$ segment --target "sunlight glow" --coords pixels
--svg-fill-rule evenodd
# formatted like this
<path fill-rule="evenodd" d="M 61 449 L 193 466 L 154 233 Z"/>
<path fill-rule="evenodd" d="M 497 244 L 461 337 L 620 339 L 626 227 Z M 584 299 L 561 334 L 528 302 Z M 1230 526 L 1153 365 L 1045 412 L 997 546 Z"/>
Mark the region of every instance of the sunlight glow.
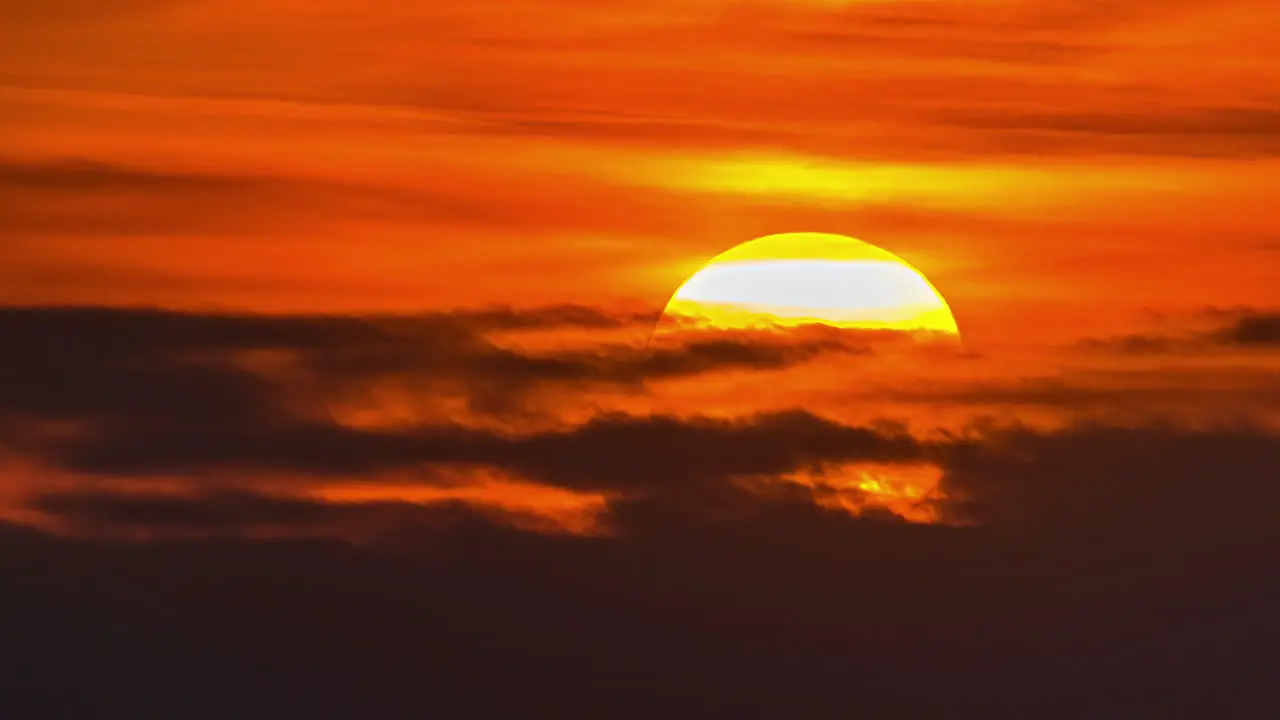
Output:
<path fill-rule="evenodd" d="M 675 292 L 664 313 L 664 320 L 673 326 L 735 329 L 767 326 L 791 326 L 818 323 L 839 327 L 886 330 L 925 331 L 956 336 L 960 333 L 951 312 L 943 298 L 919 271 L 890 253 L 861 241 L 837 235 L 813 233 L 791 233 L 769 236 L 745 243 L 712 259 Z"/>
<path fill-rule="evenodd" d="M 940 487 L 943 474 L 939 467 L 928 463 L 910 464 L 893 464 L 858 462 L 833 467 L 800 471 L 787 476 L 786 480 L 812 489 L 818 504 L 829 509 L 843 511 L 855 516 L 860 516 L 871 510 L 888 511 L 910 522 L 925 524 L 938 524 L 944 522 L 939 503 L 946 498 Z"/>

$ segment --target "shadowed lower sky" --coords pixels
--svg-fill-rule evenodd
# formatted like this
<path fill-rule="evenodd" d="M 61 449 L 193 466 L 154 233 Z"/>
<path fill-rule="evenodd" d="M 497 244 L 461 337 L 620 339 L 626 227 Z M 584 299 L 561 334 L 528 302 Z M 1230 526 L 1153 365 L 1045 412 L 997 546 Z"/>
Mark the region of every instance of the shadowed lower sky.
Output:
<path fill-rule="evenodd" d="M 256 715 L 692 717 L 1271 717 L 1265 658 L 1274 650 L 1280 414 L 1280 227 L 1273 214 L 1280 161 L 1280 10 L 1270 1 L 1044 0 L 531 0 L 371 3 L 349 0 L 0 0 L 0 566 L 10 610 L 0 614 L 0 710 L 20 718 L 117 710 L 177 717 Z M 750 238 L 794 230 L 851 234 L 899 255 L 928 277 L 954 311 L 965 347 L 926 347 L 868 331 L 725 332 L 645 345 L 670 294 L 710 258 Z"/>

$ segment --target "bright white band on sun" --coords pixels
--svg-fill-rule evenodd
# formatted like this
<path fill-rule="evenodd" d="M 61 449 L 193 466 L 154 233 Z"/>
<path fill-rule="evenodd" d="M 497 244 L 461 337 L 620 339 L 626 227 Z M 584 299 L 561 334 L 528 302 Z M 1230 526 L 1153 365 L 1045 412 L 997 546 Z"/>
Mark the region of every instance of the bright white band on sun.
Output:
<path fill-rule="evenodd" d="M 819 318 L 845 322 L 907 320 L 937 308 L 939 301 L 935 292 L 921 277 L 905 266 L 873 261 L 773 260 L 714 265 L 695 275 L 676 294 L 675 300 L 703 304 L 729 305 L 786 318 Z"/>

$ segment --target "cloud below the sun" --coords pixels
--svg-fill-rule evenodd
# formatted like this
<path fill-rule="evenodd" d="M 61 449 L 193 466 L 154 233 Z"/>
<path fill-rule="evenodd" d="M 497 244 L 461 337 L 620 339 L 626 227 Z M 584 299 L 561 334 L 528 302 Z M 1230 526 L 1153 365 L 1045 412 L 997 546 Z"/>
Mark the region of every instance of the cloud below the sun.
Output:
<path fill-rule="evenodd" d="M 937 487 L 915 488 L 912 503 L 945 522 L 1082 521 L 1093 501 L 1110 507 L 1165 506 L 1153 487 L 1099 488 L 1095 499 L 1080 478 L 1114 471 L 1149 478 L 1183 498 L 1210 472 L 1254 493 L 1254 477 L 1274 451 L 1274 376 L 1238 376 L 1227 403 L 1216 372 L 1164 369 L 1170 380 L 1155 387 L 1149 365 L 1104 382 L 1084 368 L 1054 380 L 1026 376 L 996 383 L 980 375 L 858 389 L 824 371 L 913 357 L 858 333 L 815 329 L 784 340 L 767 333 L 736 333 L 652 351 L 610 339 L 595 345 L 537 347 L 527 338 L 566 332 L 614 332 L 652 323 L 653 315 L 567 306 L 528 310 L 498 308 L 411 316 L 271 316 L 35 307 L 0 311 L 0 329 L 12 340 L 0 378 L 0 415 L 7 458 L 36 463 L 59 482 L 8 495 L 18 509 L 83 527 L 138 526 L 172 530 L 186 516 L 193 531 L 255 526 L 278 506 L 281 526 L 296 523 L 317 531 L 377 525 L 360 517 L 417 517 L 413 496 L 487 508 L 521 526 L 531 509 L 492 504 L 492 495 L 429 492 L 469 484 L 468 472 L 578 495 L 575 513 L 596 514 L 597 521 L 575 527 L 617 531 L 650 511 L 710 516 L 756 513 L 775 504 L 827 507 L 832 493 L 845 493 L 860 513 L 866 486 L 841 479 L 861 467 L 896 468 L 936 467 Z M 740 405 L 714 414 L 681 383 L 704 387 L 731 378 L 749 385 L 820 382 L 825 376 L 833 384 L 825 402 L 797 410 L 798 396 L 781 390 L 777 407 Z M 1228 350 L 1242 345 L 1269 358 L 1265 332 L 1270 313 L 1208 313 L 1217 329 L 1190 331 L 1198 363 L 1219 354 L 1206 341 Z M 337 483 L 366 488 L 361 506 L 326 509 L 326 489 Z M 934 372 L 981 363 L 983 359 L 955 353 L 922 359 Z M 913 416 L 910 424 L 888 420 L 906 407 L 960 408 L 953 424 L 934 411 Z M 1233 411 L 1218 425 L 1203 422 L 1225 403 Z M 1028 424 L 1028 410 L 1048 412 L 1048 422 Z M 847 404 L 872 413 L 861 421 L 845 412 Z M 563 513 L 573 497 L 553 497 Z M 1175 348 L 1165 358 L 1187 358 L 1185 349 Z M 1020 408 L 1018 420 L 1001 414 L 1008 407 Z M 1183 452 L 1212 458 L 1194 464 Z M 1124 405 L 1126 415 L 1099 410 Z"/>

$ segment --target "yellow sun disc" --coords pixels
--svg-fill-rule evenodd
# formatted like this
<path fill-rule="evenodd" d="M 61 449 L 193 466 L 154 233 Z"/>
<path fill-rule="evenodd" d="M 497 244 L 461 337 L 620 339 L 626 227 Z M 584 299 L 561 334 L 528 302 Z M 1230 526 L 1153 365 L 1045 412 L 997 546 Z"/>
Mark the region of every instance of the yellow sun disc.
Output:
<path fill-rule="evenodd" d="M 751 240 L 715 257 L 677 289 L 663 313 L 662 328 L 737 329 L 821 324 L 844 328 L 906 331 L 958 337 L 959 331 L 951 311 L 940 294 L 919 271 L 895 255 L 863 241 L 839 235 L 819 233 L 785 233 Z"/>

